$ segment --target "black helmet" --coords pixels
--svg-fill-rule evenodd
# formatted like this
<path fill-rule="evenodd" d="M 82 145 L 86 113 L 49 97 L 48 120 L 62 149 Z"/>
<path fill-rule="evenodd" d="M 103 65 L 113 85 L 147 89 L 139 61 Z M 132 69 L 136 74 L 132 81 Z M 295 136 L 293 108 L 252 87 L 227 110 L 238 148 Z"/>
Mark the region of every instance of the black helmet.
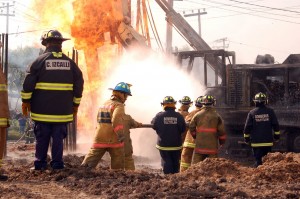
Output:
<path fill-rule="evenodd" d="M 193 103 L 190 98 L 191 97 L 185 96 L 180 100 L 179 101 L 180 103 L 184 105 L 189 105 Z"/>
<path fill-rule="evenodd" d="M 177 100 L 176 102 L 172 96 L 167 96 L 163 99 L 163 103 L 162 101 L 161 105 L 168 104 L 176 104 Z"/>
<path fill-rule="evenodd" d="M 266 103 L 267 101 L 267 97 L 264 93 L 260 92 L 256 94 L 253 101 L 256 103 L 256 102 L 261 103 Z"/>
<path fill-rule="evenodd" d="M 215 103 L 215 98 L 213 96 L 209 95 L 203 95 L 205 96 L 201 97 L 200 102 L 202 105 L 211 105 Z"/>
<path fill-rule="evenodd" d="M 62 42 L 67 40 L 71 40 L 68 38 L 63 38 L 62 34 L 59 31 L 55 30 L 49 30 L 51 31 L 47 31 L 42 34 L 41 40 L 41 44 L 45 46 L 46 46 L 48 40 L 58 40 Z"/>
<path fill-rule="evenodd" d="M 195 101 L 195 106 L 198 107 L 202 107 L 201 98 L 204 96 L 199 96 Z"/>

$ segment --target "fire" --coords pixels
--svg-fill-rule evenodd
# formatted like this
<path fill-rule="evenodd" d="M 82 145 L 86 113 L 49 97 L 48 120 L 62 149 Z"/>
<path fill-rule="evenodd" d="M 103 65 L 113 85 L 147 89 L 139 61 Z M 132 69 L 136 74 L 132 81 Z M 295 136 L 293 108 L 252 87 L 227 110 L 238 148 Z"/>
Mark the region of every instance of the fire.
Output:
<path fill-rule="evenodd" d="M 45 30 L 56 29 L 62 32 L 63 36 L 67 38 L 71 38 L 71 41 L 64 42 L 63 47 L 63 52 L 68 48 L 70 52 L 73 46 L 79 51 L 79 66 L 83 72 L 85 81 L 83 97 L 79 108 L 78 119 L 78 129 L 80 133 L 92 133 L 95 126 L 97 109 L 99 105 L 103 81 L 105 80 L 107 71 L 110 67 L 119 50 L 118 45 L 111 45 L 110 41 L 114 42 L 114 36 L 113 32 L 114 25 L 118 20 L 122 20 L 122 14 L 115 8 L 114 1 L 100 0 L 95 1 L 93 0 L 68 0 L 64 1 L 54 0 L 50 1 L 32 0 L 31 6 L 38 16 L 41 21 L 38 28 Z"/>

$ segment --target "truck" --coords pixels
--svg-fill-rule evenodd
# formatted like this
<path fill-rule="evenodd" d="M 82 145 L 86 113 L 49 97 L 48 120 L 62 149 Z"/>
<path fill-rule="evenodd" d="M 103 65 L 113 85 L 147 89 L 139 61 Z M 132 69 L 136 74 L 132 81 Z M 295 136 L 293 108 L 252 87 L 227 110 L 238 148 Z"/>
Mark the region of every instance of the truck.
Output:
<path fill-rule="evenodd" d="M 237 158 L 241 159 L 250 157 L 251 152 L 251 148 L 243 143 L 243 130 L 248 112 L 254 107 L 253 98 L 256 93 L 261 92 L 265 93 L 268 97 L 268 106 L 274 109 L 279 121 L 281 134 L 280 141 L 274 145 L 273 150 L 283 152 L 300 152 L 300 81 L 299 77 L 300 71 L 300 54 L 290 54 L 282 64 L 269 63 L 271 64 L 235 64 L 235 53 L 231 51 L 219 50 L 204 50 L 200 51 L 187 51 L 175 53 L 174 54 L 180 67 L 185 69 L 189 73 L 198 73 L 197 78 L 201 82 L 205 89 L 205 94 L 213 95 L 217 100 L 215 107 L 218 112 L 224 120 L 225 127 L 227 134 L 227 141 L 222 150 L 222 155 L 231 158 Z M 208 56 L 211 59 L 221 60 L 222 67 L 218 72 L 207 62 Z"/>

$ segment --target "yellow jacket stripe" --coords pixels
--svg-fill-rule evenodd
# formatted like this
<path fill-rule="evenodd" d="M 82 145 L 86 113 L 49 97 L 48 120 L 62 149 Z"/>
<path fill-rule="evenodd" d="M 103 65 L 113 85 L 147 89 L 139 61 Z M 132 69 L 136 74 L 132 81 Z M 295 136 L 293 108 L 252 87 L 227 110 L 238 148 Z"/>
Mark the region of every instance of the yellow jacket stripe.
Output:
<path fill-rule="evenodd" d="M 81 100 L 81 98 L 77 98 L 75 97 L 74 96 L 73 101 L 75 104 L 80 104 Z"/>
<path fill-rule="evenodd" d="M 277 131 L 273 133 L 276 135 L 280 135 L 280 131 Z"/>
<path fill-rule="evenodd" d="M 244 138 L 250 137 L 250 134 L 244 134 Z"/>
<path fill-rule="evenodd" d="M 40 114 L 32 113 L 31 111 L 31 118 L 36 121 L 47 122 L 58 122 L 56 123 L 64 122 L 62 123 L 66 122 L 70 122 L 73 121 L 73 114 L 67 115 L 50 115 Z"/>
<path fill-rule="evenodd" d="M 273 146 L 273 143 L 251 143 L 251 146 L 254 147 L 262 147 Z"/>
<path fill-rule="evenodd" d="M 195 148 L 196 144 L 195 143 L 185 142 L 183 143 L 183 147 L 194 148 Z"/>
<path fill-rule="evenodd" d="M 24 93 L 26 92 L 21 91 L 21 98 L 24 99 L 31 99 L 32 96 L 32 92 L 28 93 Z"/>
<path fill-rule="evenodd" d="M 158 145 L 156 145 L 156 148 L 160 150 L 172 151 L 175 150 L 181 150 L 182 148 L 182 146 L 178 147 L 162 147 Z"/>
<path fill-rule="evenodd" d="M 7 84 L 0 84 L 0 91 L 7 91 Z"/>
<path fill-rule="evenodd" d="M 48 90 L 73 90 L 73 84 L 57 83 L 49 83 L 39 82 L 38 84 L 37 82 L 35 89 Z"/>
<path fill-rule="evenodd" d="M 7 126 L 8 122 L 8 118 L 0 118 L 0 126 Z"/>
<path fill-rule="evenodd" d="M 180 166 L 183 167 L 187 168 L 191 166 L 191 164 L 183 162 L 182 163 L 181 161 Z"/>

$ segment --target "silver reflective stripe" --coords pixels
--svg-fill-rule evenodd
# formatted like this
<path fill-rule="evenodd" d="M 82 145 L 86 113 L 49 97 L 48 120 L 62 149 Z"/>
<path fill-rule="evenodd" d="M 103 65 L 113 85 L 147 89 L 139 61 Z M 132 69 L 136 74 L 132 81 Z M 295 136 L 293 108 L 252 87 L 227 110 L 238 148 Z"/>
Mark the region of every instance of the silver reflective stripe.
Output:
<path fill-rule="evenodd" d="M 57 123 L 64 122 L 69 122 L 73 121 L 73 114 L 67 115 L 50 115 L 40 114 L 32 113 L 31 111 L 31 118 L 36 121 L 53 122 L 59 122 Z"/>
<path fill-rule="evenodd" d="M 49 83 L 39 82 L 38 84 L 37 82 L 35 89 L 50 90 L 73 90 L 73 84 L 57 83 Z"/>

